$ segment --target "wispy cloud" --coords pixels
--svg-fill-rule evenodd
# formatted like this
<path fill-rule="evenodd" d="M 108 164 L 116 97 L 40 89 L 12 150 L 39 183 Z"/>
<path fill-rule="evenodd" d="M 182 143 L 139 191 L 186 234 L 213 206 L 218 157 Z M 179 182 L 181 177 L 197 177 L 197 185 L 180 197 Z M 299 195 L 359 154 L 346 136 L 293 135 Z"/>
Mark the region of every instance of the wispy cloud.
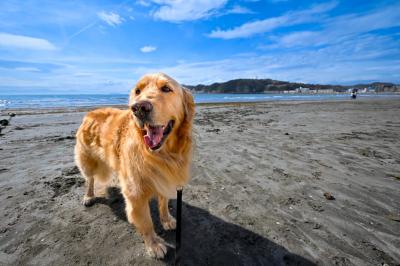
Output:
<path fill-rule="evenodd" d="M 322 30 L 316 31 L 305 31 L 293 32 L 285 35 L 272 37 L 272 39 L 276 44 L 274 45 L 281 47 L 317 46 L 338 43 L 355 37 L 355 36 L 378 30 L 400 26 L 400 5 L 395 5 L 375 10 L 362 14 L 352 14 L 339 16 L 331 18 L 322 23 Z"/>
<path fill-rule="evenodd" d="M 151 5 L 150 1 L 144 0 L 137 0 L 135 3 L 138 5 L 142 6 L 147 7 Z"/>
<path fill-rule="evenodd" d="M 311 50 L 297 50 L 295 54 L 289 50 L 280 51 L 269 55 L 245 54 L 217 60 L 194 62 L 184 62 L 180 64 L 169 66 L 136 68 L 137 74 L 141 75 L 147 72 L 158 71 L 163 71 L 175 77 L 184 84 L 196 84 L 200 83 L 207 84 L 219 81 L 226 81 L 231 79 L 244 78 L 266 77 L 279 80 L 284 80 L 296 82 L 331 84 L 352 84 L 360 82 L 382 81 L 395 82 L 400 78 L 400 48 L 400 41 L 388 36 L 380 37 L 371 35 L 367 35 L 361 38 L 347 40 L 327 47 Z M 380 49 L 385 46 L 384 50 Z"/>
<path fill-rule="evenodd" d="M 15 68 L 16 71 L 29 72 L 40 72 L 40 69 L 39 69 L 35 67 L 19 67 Z"/>
<path fill-rule="evenodd" d="M 217 29 L 208 34 L 208 37 L 213 38 L 230 39 L 251 37 L 251 36 L 271 31 L 280 27 L 285 27 L 320 20 L 321 18 L 320 16 L 336 7 L 337 2 L 331 2 L 327 3 L 321 4 L 314 6 L 309 9 L 297 11 L 289 12 L 281 16 L 269 18 L 262 20 L 258 20 L 246 23 L 234 28 L 226 30 Z"/>
<path fill-rule="evenodd" d="M 229 8 L 225 13 L 226 14 L 251 14 L 255 13 L 251 10 L 249 8 L 238 5 L 233 6 L 230 10 Z"/>
<path fill-rule="evenodd" d="M 55 50 L 56 48 L 54 45 L 47 40 L 44 39 L 27 36 L 10 34 L 8 33 L 4 33 L 0 32 L 0 47 L 24 49 L 35 50 Z"/>
<path fill-rule="evenodd" d="M 141 47 L 140 50 L 142 53 L 149 53 L 154 51 L 158 48 L 154 46 L 143 46 L 145 47 Z"/>
<path fill-rule="evenodd" d="M 102 11 L 98 13 L 97 12 L 98 17 L 103 21 L 109 25 L 111 26 L 115 26 L 121 24 L 124 20 L 120 15 L 114 12 L 108 12 Z"/>
<path fill-rule="evenodd" d="M 75 37 L 88 30 L 94 26 L 96 25 L 96 21 L 92 22 L 83 27 L 74 33 L 72 34 L 68 37 L 70 40 Z"/>
<path fill-rule="evenodd" d="M 191 21 L 209 17 L 215 14 L 217 10 L 225 6 L 228 0 L 153 0 L 152 2 L 158 5 L 158 7 L 152 14 L 154 18 L 162 20 L 176 23 L 186 21 Z"/>
<path fill-rule="evenodd" d="M 274 3 L 278 3 L 287 2 L 290 0 L 269 0 L 269 2 Z"/>

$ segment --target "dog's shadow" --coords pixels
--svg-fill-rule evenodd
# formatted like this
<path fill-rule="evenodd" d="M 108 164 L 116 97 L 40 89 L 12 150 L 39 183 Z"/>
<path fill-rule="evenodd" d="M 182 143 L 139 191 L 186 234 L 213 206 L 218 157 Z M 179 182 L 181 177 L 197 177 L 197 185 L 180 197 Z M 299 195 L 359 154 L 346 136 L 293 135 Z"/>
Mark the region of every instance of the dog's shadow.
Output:
<path fill-rule="evenodd" d="M 305 258 L 290 252 L 285 248 L 262 236 L 248 230 L 240 226 L 227 222 L 211 214 L 205 210 L 188 204 L 183 201 L 182 210 L 182 233 L 181 264 L 184 265 L 317 265 Z M 97 203 L 105 204 L 109 206 L 118 218 L 127 221 L 124 200 L 118 188 L 110 187 L 108 190 L 108 199 L 98 199 Z M 159 220 L 157 205 L 157 201 L 152 201 L 150 205 L 153 220 L 156 232 L 169 243 L 175 244 L 175 231 L 164 231 Z M 174 250 L 170 248 L 164 261 L 168 264 L 174 264 Z M 175 215 L 176 205 L 176 200 L 171 200 L 170 203 L 171 214 Z"/>

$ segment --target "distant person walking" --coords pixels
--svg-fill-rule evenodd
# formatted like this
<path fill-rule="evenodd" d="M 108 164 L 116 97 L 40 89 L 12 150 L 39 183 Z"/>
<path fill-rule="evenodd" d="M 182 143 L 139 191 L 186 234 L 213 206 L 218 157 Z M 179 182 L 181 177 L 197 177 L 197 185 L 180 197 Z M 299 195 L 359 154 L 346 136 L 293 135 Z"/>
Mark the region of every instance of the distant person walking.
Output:
<path fill-rule="evenodd" d="M 352 99 L 356 99 L 357 95 L 358 89 L 352 89 L 351 96 Z"/>

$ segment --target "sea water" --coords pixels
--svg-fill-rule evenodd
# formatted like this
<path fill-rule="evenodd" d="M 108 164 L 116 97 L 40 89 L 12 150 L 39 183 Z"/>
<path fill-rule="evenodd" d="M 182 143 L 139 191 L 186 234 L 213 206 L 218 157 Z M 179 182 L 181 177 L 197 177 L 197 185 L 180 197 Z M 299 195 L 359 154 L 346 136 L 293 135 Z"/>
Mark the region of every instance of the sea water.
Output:
<path fill-rule="evenodd" d="M 31 108 L 51 108 L 70 107 L 100 106 L 123 105 L 127 105 L 128 101 L 128 95 L 120 94 L 94 95 L 0 95 L 0 109 Z M 350 99 L 350 95 L 346 94 L 205 94 L 202 93 L 193 95 L 196 103 L 214 103 L 237 102 L 277 101 L 291 101 L 295 100 L 300 101 L 331 100 Z M 359 98 L 400 98 L 400 94 L 358 94 Z"/>

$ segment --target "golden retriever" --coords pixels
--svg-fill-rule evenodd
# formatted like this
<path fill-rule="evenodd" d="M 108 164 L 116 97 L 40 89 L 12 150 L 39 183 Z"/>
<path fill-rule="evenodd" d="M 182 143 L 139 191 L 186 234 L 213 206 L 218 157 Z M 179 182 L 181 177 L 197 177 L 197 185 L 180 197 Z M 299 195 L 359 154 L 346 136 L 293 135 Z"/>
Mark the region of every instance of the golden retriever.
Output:
<path fill-rule="evenodd" d="M 176 197 L 176 187 L 185 185 L 189 178 L 189 172 L 192 148 L 192 123 L 194 115 L 194 102 L 191 93 L 180 85 L 172 78 L 162 73 L 157 73 L 143 76 L 131 91 L 129 99 L 129 108 L 125 110 L 109 108 L 100 109 L 89 112 L 84 118 L 82 123 L 76 134 L 75 161 L 86 181 L 86 193 L 83 199 L 83 204 L 87 206 L 91 205 L 95 197 L 94 192 L 94 181 L 106 181 L 114 175 L 118 177 L 120 187 L 126 203 L 126 214 L 129 222 L 135 225 L 142 236 L 147 250 L 152 257 L 163 258 L 167 250 L 164 241 L 155 234 L 149 208 L 149 200 L 154 197 L 158 198 L 160 220 L 165 230 L 175 229 L 176 221 L 170 214 L 168 208 L 168 199 Z"/>

